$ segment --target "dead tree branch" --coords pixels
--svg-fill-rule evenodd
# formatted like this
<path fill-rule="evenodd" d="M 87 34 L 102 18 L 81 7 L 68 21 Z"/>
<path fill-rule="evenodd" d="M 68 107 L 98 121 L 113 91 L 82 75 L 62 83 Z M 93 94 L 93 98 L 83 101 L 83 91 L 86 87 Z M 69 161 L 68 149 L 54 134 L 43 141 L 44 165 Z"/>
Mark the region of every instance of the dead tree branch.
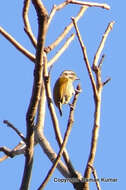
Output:
<path fill-rule="evenodd" d="M 109 33 L 110 29 L 112 29 L 114 22 L 111 22 L 108 26 L 103 37 L 99 47 L 94 58 L 93 70 L 94 70 L 96 78 L 96 82 L 95 82 L 91 68 L 89 63 L 88 60 L 86 49 L 82 40 L 81 37 L 79 30 L 76 23 L 74 19 L 72 18 L 76 31 L 79 42 L 82 49 L 83 54 L 87 69 L 91 82 L 93 90 L 94 96 L 95 109 L 94 118 L 94 125 L 92 133 L 92 137 L 91 144 L 90 152 L 84 175 L 84 178 L 89 179 L 90 177 L 91 171 L 91 167 L 88 165 L 93 166 L 94 161 L 96 153 L 98 138 L 99 131 L 100 127 L 100 122 L 101 104 L 101 97 L 103 86 L 103 84 L 101 78 L 101 67 L 98 67 L 98 60 L 101 52 L 104 46 L 105 41 L 107 36 L 105 35 Z M 87 182 L 84 182 L 84 186 L 83 189 L 85 190 L 89 190 L 89 182 L 85 181 Z"/>
<path fill-rule="evenodd" d="M 67 3 L 69 2 L 65 1 L 64 2 L 58 5 L 54 5 L 50 13 L 48 23 L 48 28 L 56 12 L 62 9 L 67 5 L 69 4 Z"/>
<path fill-rule="evenodd" d="M 15 49 L 17 49 L 22 53 L 29 59 L 33 62 L 35 62 L 35 56 L 26 49 L 19 43 L 8 33 L 1 27 L 0 28 L 0 33 L 12 44 L 17 48 Z"/>
<path fill-rule="evenodd" d="M 92 72 L 91 67 L 89 63 L 87 54 L 86 47 L 83 42 L 78 28 L 77 25 L 75 18 L 72 17 L 72 19 L 74 26 L 75 27 L 77 36 L 82 50 L 84 59 L 88 72 L 90 79 L 93 89 L 97 95 L 97 90 L 94 77 Z"/>
<path fill-rule="evenodd" d="M 1 162 L 8 158 L 9 157 L 13 158 L 14 157 L 21 154 L 25 154 L 25 147 L 24 149 L 25 145 L 24 142 L 20 141 L 22 142 L 19 142 L 19 144 L 11 150 L 11 149 L 8 148 L 4 146 L 5 147 L 0 147 L 0 151 L 4 153 L 6 155 L 4 160 L 4 158 L 3 156 L 3 160 L 1 157 L 0 159 L 1 161 L 0 162 Z"/>
<path fill-rule="evenodd" d="M 54 64 L 57 60 L 63 53 L 68 47 L 70 44 L 74 39 L 75 35 L 73 33 L 67 40 L 61 48 L 62 49 L 59 49 L 57 53 L 55 55 L 48 63 L 48 67 L 52 66 L 53 64 L 53 62 Z"/>
<path fill-rule="evenodd" d="M 33 33 L 30 25 L 28 16 L 29 8 L 31 0 L 24 0 L 23 14 L 22 12 L 24 23 L 24 30 L 28 36 L 31 42 L 36 49 L 37 46 L 37 41 Z"/>
<path fill-rule="evenodd" d="M 90 7 L 98 7 L 103 8 L 109 10 L 110 8 L 110 6 L 106 4 L 93 2 L 86 2 L 74 0 L 68 0 L 68 2 L 72 4 L 76 4 Z"/>
<path fill-rule="evenodd" d="M 69 32 L 72 28 L 73 27 L 73 23 L 71 22 L 67 27 L 66 26 L 64 30 L 59 37 L 51 44 L 47 47 L 45 48 L 45 52 L 48 53 L 58 45 L 64 38 Z M 84 13 L 87 9 L 89 7 L 84 6 L 86 7 L 81 7 L 81 8 L 78 14 L 75 18 L 76 22 L 78 22 L 78 20 L 82 17 Z"/>
<path fill-rule="evenodd" d="M 98 48 L 94 58 L 93 67 L 97 66 L 99 58 L 104 47 L 104 45 L 109 33 L 112 29 L 115 22 L 110 22 L 103 36 Z"/>
<path fill-rule="evenodd" d="M 3 123 L 7 125 L 9 127 L 13 129 L 24 142 L 26 142 L 26 140 L 23 134 L 15 127 L 14 126 L 13 124 L 6 120 L 4 120 Z"/>
<path fill-rule="evenodd" d="M 93 166 L 89 165 L 90 169 L 91 168 L 93 176 L 94 176 L 95 181 L 97 189 L 97 190 L 101 190 L 100 184 L 99 183 L 99 179 L 97 175 L 96 171 Z"/>

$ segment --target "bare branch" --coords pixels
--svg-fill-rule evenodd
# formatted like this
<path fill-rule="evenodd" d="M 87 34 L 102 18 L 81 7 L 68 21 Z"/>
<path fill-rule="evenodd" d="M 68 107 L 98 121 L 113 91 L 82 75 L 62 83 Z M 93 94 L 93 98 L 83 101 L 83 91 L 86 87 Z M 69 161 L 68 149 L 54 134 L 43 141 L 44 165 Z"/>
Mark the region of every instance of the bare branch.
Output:
<path fill-rule="evenodd" d="M 108 78 L 107 80 L 103 82 L 103 86 L 107 84 L 111 79 L 112 78 Z"/>
<path fill-rule="evenodd" d="M 13 158 L 14 157 L 17 155 L 24 154 L 25 154 L 25 150 L 24 146 L 25 146 L 24 142 L 20 141 L 22 142 L 19 142 L 19 144 L 11 150 L 11 149 L 8 148 L 4 146 L 5 147 L 0 147 L 0 151 L 5 153 L 7 155 L 2 158 L 0 158 L 0 162 L 3 161 L 9 157 Z"/>
<path fill-rule="evenodd" d="M 6 147 L 0 147 L 0 151 L 4 153 L 9 157 L 13 158 L 14 156 L 13 151 L 10 151 L 12 150 Z"/>
<path fill-rule="evenodd" d="M 29 59 L 33 62 L 35 62 L 35 55 L 34 55 L 31 53 L 26 49 L 19 43 L 9 34 L 1 27 L 0 28 L 0 33 L 12 44 L 22 53 Z"/>
<path fill-rule="evenodd" d="M 37 41 L 33 33 L 29 22 L 28 13 L 31 0 L 24 0 L 23 14 L 21 15 L 23 15 L 24 25 L 24 29 L 28 36 L 30 40 L 35 48 L 37 47 Z"/>
<path fill-rule="evenodd" d="M 102 37 L 102 39 L 100 43 L 94 58 L 93 64 L 93 68 L 98 65 L 98 61 L 101 53 L 104 47 L 104 45 L 109 33 L 112 29 L 115 22 L 113 21 L 109 23 L 107 28 L 105 32 Z"/>
<path fill-rule="evenodd" d="M 97 90 L 95 82 L 91 68 L 90 64 L 89 63 L 87 54 L 86 47 L 83 42 L 78 28 L 76 22 L 75 18 L 72 17 L 72 20 L 76 31 L 79 42 L 83 53 L 83 55 L 86 65 L 88 72 L 91 82 L 94 92 L 94 96 L 95 95 L 97 94 Z"/>
<path fill-rule="evenodd" d="M 57 11 L 58 11 L 65 7 L 68 3 L 69 2 L 65 1 L 64 2 L 58 5 L 54 5 L 49 16 L 48 24 L 48 28 L 50 24 L 52 20 L 52 19 L 54 16 L 56 12 Z"/>
<path fill-rule="evenodd" d="M 99 179 L 98 179 L 96 171 L 93 166 L 89 165 L 90 169 L 91 168 L 93 176 L 94 176 L 95 181 L 97 189 L 97 190 L 101 190 L 100 183 L 99 184 Z"/>
<path fill-rule="evenodd" d="M 76 4 L 90 7 L 98 7 L 103 8 L 109 10 L 110 8 L 110 6 L 106 4 L 93 2 L 86 2 L 74 0 L 68 0 L 68 2 L 72 4 Z"/>
<path fill-rule="evenodd" d="M 37 130 L 36 132 L 36 136 L 37 140 L 44 152 L 52 163 L 54 163 L 56 158 L 57 158 L 57 154 L 55 152 L 46 138 L 43 133 L 43 132 Z M 60 160 L 57 166 L 57 168 L 61 173 L 64 177 L 69 178 L 71 177 L 71 175 L 68 169 L 64 163 Z"/>
<path fill-rule="evenodd" d="M 93 67 L 96 77 L 97 90 L 97 94 L 98 95 L 94 96 L 95 107 L 94 120 L 94 125 L 92 133 L 92 137 L 91 144 L 90 152 L 87 164 L 84 175 L 85 178 L 89 179 L 90 177 L 91 171 L 91 167 L 89 167 L 89 165 L 92 166 L 94 166 L 93 165 L 95 158 L 97 146 L 98 139 L 100 126 L 101 107 L 101 97 L 103 86 L 104 83 L 102 83 L 101 76 L 101 67 L 100 69 L 99 64 L 97 67 L 99 56 L 100 58 L 100 54 L 104 46 L 105 41 L 109 33 L 113 26 L 114 22 L 111 22 L 108 26 L 103 36 L 102 40 L 96 53 L 94 58 L 94 62 Z M 89 190 L 89 184 L 90 183 L 86 182 L 84 184 L 84 190 Z M 108 79 L 107 83 L 109 81 Z M 101 61 L 102 63 L 102 58 Z"/>
<path fill-rule="evenodd" d="M 99 67 L 101 69 L 105 56 L 105 54 L 103 54 L 100 61 L 98 65 L 98 69 Z"/>
<path fill-rule="evenodd" d="M 35 127 L 37 131 L 42 132 L 43 132 L 45 119 L 46 105 L 46 100 L 45 91 L 44 82 L 42 82 L 41 92 L 40 99 L 38 107 L 37 118 L 36 126 Z"/>
<path fill-rule="evenodd" d="M 73 33 L 67 40 L 61 48 L 62 49 L 59 49 L 55 56 L 48 62 L 48 65 L 49 67 L 53 65 L 53 62 L 54 64 L 61 55 L 68 47 L 73 40 L 75 36 Z"/>
<path fill-rule="evenodd" d="M 8 156 L 6 155 L 0 158 L 0 162 L 2 162 L 8 158 Z"/>
<path fill-rule="evenodd" d="M 70 110 L 69 118 L 66 131 L 64 137 L 63 142 L 61 146 L 60 150 L 54 163 L 48 173 L 46 177 L 38 189 L 38 190 L 42 190 L 48 182 L 54 171 L 58 164 L 59 160 L 60 160 L 63 153 L 64 149 L 66 145 L 71 131 L 74 120 L 74 112 L 78 96 L 80 92 L 80 88 L 78 85 L 76 92 L 75 90 L 75 95 L 73 100 L 71 109 Z"/>
<path fill-rule="evenodd" d="M 64 38 L 69 32 L 72 28 L 73 27 L 73 23 L 71 22 L 67 27 L 66 26 L 64 30 L 59 37 L 50 45 L 46 48 L 45 47 L 45 52 L 48 53 L 58 45 Z M 82 17 L 84 13 L 87 9 L 89 7 L 84 6 L 86 7 L 81 7 L 81 8 L 78 14 L 75 18 L 76 22 L 78 22 L 78 20 Z"/>
<path fill-rule="evenodd" d="M 6 125 L 14 130 L 25 143 L 26 141 L 26 140 L 23 134 L 15 127 L 14 126 L 14 125 L 9 122 L 10 121 L 5 120 L 2 122 L 6 124 Z"/>

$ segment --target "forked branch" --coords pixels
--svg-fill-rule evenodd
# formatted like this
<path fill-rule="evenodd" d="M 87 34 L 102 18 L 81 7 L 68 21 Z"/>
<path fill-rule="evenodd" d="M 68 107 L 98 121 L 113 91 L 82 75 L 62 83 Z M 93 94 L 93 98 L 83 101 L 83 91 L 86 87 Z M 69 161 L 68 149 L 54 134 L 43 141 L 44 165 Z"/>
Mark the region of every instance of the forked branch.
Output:
<path fill-rule="evenodd" d="M 37 41 L 33 33 L 30 25 L 28 16 L 29 8 L 31 0 L 24 0 L 23 14 L 22 12 L 24 23 L 24 29 L 30 40 L 35 48 L 37 47 Z"/>
<path fill-rule="evenodd" d="M 101 104 L 101 98 L 103 86 L 104 83 L 102 82 L 101 75 L 101 65 L 103 61 L 101 58 L 101 62 L 98 66 L 98 60 L 102 50 L 104 46 L 104 44 L 110 30 L 112 29 L 114 22 L 111 22 L 108 26 L 106 30 L 95 56 L 94 59 L 93 69 L 95 73 L 96 78 L 96 82 L 94 79 L 90 64 L 89 63 L 87 55 L 86 48 L 83 42 L 78 28 L 74 18 L 72 18 L 75 28 L 80 45 L 82 49 L 82 51 L 86 65 L 87 69 L 89 75 L 93 90 L 94 96 L 95 109 L 94 118 L 94 126 L 92 132 L 92 136 L 90 152 L 84 175 L 84 178 L 89 179 L 90 177 L 91 171 L 91 167 L 89 167 L 89 165 L 93 167 L 93 165 L 95 158 L 97 146 L 99 132 L 100 126 L 100 122 Z M 84 184 L 83 190 L 89 190 L 89 183 L 87 180 Z M 108 79 L 107 82 L 109 81 Z"/>
<path fill-rule="evenodd" d="M 64 2 L 58 5 L 54 5 L 49 16 L 48 24 L 48 28 L 56 12 L 64 8 L 68 3 L 69 2 L 65 1 Z"/>
<path fill-rule="evenodd" d="M 99 58 L 104 47 L 105 42 L 109 34 L 109 33 L 112 29 L 115 22 L 113 21 L 109 23 L 107 28 L 103 36 L 102 35 L 102 39 L 100 43 L 94 58 L 93 67 L 97 66 Z"/>
<path fill-rule="evenodd" d="M 9 127 L 13 129 L 24 142 L 26 142 L 26 140 L 24 136 L 13 124 L 6 120 L 4 120 L 3 123 L 7 125 Z"/>

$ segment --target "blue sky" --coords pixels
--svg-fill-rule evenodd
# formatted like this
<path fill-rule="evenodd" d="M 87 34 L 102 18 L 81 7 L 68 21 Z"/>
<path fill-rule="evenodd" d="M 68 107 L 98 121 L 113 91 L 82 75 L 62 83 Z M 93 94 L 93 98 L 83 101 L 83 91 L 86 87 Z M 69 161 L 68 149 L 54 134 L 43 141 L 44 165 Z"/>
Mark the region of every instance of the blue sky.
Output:
<path fill-rule="evenodd" d="M 94 165 L 97 171 L 99 178 L 117 178 L 117 182 L 109 183 L 101 183 L 102 190 L 111 189 L 117 190 L 123 188 L 125 184 L 125 164 L 126 156 L 124 147 L 125 145 L 125 136 L 126 132 L 125 127 L 126 120 L 125 111 L 126 104 L 125 99 L 126 95 L 125 84 L 125 73 L 126 69 L 125 60 L 126 29 L 125 24 L 125 5 L 116 1 L 108 0 L 103 1 L 98 0 L 97 2 L 108 3 L 112 9 L 108 11 L 98 8 L 89 8 L 84 15 L 78 24 L 81 34 L 86 46 L 90 63 L 92 64 L 93 58 L 103 34 L 109 22 L 114 20 L 115 24 L 113 29 L 110 33 L 106 42 L 103 52 L 106 56 L 102 68 L 102 76 L 103 82 L 108 76 L 113 79 L 104 87 L 102 96 L 101 125 L 97 151 Z M 6 146 L 12 149 L 21 139 L 10 129 L 3 124 L 3 120 L 10 120 L 25 136 L 25 116 L 28 107 L 32 89 L 33 75 L 34 65 L 11 45 L 1 34 L 0 37 L 0 57 L 1 55 L 0 84 L 1 89 L 0 98 L 0 146 Z M 55 81 L 63 70 L 67 69 L 71 69 L 75 71 L 80 79 L 82 88 L 82 92 L 79 97 L 75 113 L 75 121 L 73 127 L 67 146 L 71 159 L 76 169 L 83 174 L 86 164 L 88 158 L 91 138 L 94 108 L 93 96 L 91 86 L 79 44 L 76 37 L 66 51 L 55 64 L 52 70 L 51 88 L 53 88 Z M 23 1 L 9 1 L 5 0 L 1 2 L 0 13 L 0 25 L 27 49 L 33 53 L 36 53 L 24 31 L 23 26 L 22 13 Z M 10 188 L 14 190 L 19 189 L 23 172 L 24 160 L 24 156 L 23 155 L 10 159 L 10 158 L 0 164 L 1 178 L 1 188 L 6 190 Z M 49 45 L 62 32 L 64 28 L 70 21 L 71 16 L 75 16 L 79 10 L 79 6 L 75 5 L 70 5 L 56 14 L 49 29 L 47 36 L 46 45 Z M 52 165 L 38 144 L 35 149 L 33 172 L 31 183 L 30 190 L 36 190 Z M 47 108 L 45 127 L 45 134 L 53 148 L 58 152 L 58 147 L 55 138 L 49 113 Z M 62 178 L 61 174 L 56 170 L 45 189 L 49 190 L 54 189 L 73 189 L 72 185 L 68 183 L 54 183 L 54 177 Z M 66 104 L 63 108 L 63 116 L 61 119 L 56 108 L 59 118 L 62 135 L 66 128 L 69 109 Z M 29 16 L 33 31 L 37 35 L 36 13 L 31 5 Z M 52 0 L 45 4 L 49 12 L 54 4 L 59 4 L 59 1 Z M 48 55 L 49 61 L 56 52 L 60 46 Z M 91 189 L 95 189 L 95 184 L 91 183 Z M 74 28 L 66 38 L 75 31 Z M 4 155 L 0 152 L 0 156 Z"/>

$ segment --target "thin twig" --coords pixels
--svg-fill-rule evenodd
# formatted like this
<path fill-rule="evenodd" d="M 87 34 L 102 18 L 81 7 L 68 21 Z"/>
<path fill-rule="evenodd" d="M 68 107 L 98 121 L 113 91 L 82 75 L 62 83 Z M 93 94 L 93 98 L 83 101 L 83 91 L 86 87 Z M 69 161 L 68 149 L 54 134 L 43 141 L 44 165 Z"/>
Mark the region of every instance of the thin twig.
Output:
<path fill-rule="evenodd" d="M 51 146 L 48 140 L 45 136 L 43 132 L 37 130 L 36 136 L 37 140 L 41 147 L 44 152 L 51 162 L 54 163 L 57 156 L 56 152 L 54 150 Z M 57 168 L 62 175 L 66 178 L 70 178 L 71 176 L 71 175 L 66 165 L 63 161 L 60 160 L 60 161 L 57 166 Z"/>
<path fill-rule="evenodd" d="M 101 69 L 105 56 L 105 54 L 103 54 L 98 65 L 98 69 L 99 67 Z"/>
<path fill-rule="evenodd" d="M 69 32 L 72 28 L 73 27 L 73 23 L 71 22 L 67 27 L 66 26 L 64 30 L 59 37 L 51 44 L 47 47 L 45 48 L 45 52 L 48 53 L 58 45 L 64 38 Z M 86 7 L 81 7 L 81 8 L 78 14 L 75 18 L 76 22 L 78 22 L 78 20 L 82 17 L 84 13 L 87 9 L 89 7 L 84 6 Z"/>
<path fill-rule="evenodd" d="M 35 62 L 35 55 L 31 53 L 26 49 L 18 42 L 8 33 L 1 27 L 0 28 L 0 33 L 12 44 L 13 44 L 16 48 L 17 49 L 22 53 L 29 59 L 33 62 Z"/>
<path fill-rule="evenodd" d="M 76 31 L 79 42 L 83 53 L 83 55 L 86 65 L 88 72 L 91 82 L 93 88 L 95 92 L 95 94 L 97 94 L 97 90 L 95 82 L 91 68 L 90 64 L 89 63 L 87 54 L 86 47 L 83 42 L 78 28 L 75 18 L 72 17 L 72 20 Z"/>
<path fill-rule="evenodd" d="M 94 176 L 95 181 L 97 189 L 97 190 L 101 190 L 101 189 L 98 176 L 97 175 L 96 171 L 93 166 L 89 165 L 90 169 L 91 168 L 93 176 Z"/>
<path fill-rule="evenodd" d="M 0 162 L 2 162 L 8 158 L 10 156 L 5 155 L 4 156 L 0 158 Z"/>
<path fill-rule="evenodd" d="M 15 127 L 14 126 L 13 124 L 6 120 L 4 120 L 3 123 L 6 124 L 6 125 L 14 130 L 25 143 L 26 141 L 26 140 L 23 134 Z"/>
<path fill-rule="evenodd" d="M 65 1 L 64 2 L 58 5 L 54 5 L 50 13 L 48 23 L 48 28 L 56 12 L 57 11 L 58 11 L 64 8 L 68 3 L 69 2 Z"/>
<path fill-rule="evenodd" d="M 46 177 L 38 189 L 38 190 L 42 190 L 48 182 L 54 171 L 58 164 L 59 160 L 60 160 L 63 153 L 64 149 L 66 145 L 71 131 L 74 120 L 74 112 L 78 96 L 80 92 L 80 89 L 78 85 L 76 92 L 75 90 L 75 94 L 72 104 L 72 108 L 71 106 L 69 117 L 66 131 L 64 137 L 62 145 L 55 161 L 48 173 Z"/>
<path fill-rule="evenodd" d="M 2 158 L 4 159 L 0 158 L 0 162 L 8 158 L 9 157 L 13 158 L 14 157 L 21 154 L 25 154 L 25 150 L 24 145 L 25 145 L 23 141 L 19 142 L 17 146 L 12 149 L 12 150 L 4 146 L 5 147 L 0 147 L 0 151 L 5 153 L 7 155 Z"/>
<path fill-rule="evenodd" d="M 61 134 L 58 120 L 56 114 L 54 106 L 52 100 L 52 96 L 50 86 L 50 76 L 48 75 L 47 66 L 47 62 L 45 62 L 44 67 L 44 82 L 46 91 L 46 95 L 49 109 L 51 115 L 52 123 L 53 121 L 53 126 L 56 137 L 57 143 L 58 141 L 59 148 L 61 147 L 63 140 Z M 74 168 L 73 167 L 68 154 L 66 150 L 67 149 L 64 149 L 63 156 L 65 162 L 68 168 L 70 173 L 71 173 L 71 176 L 74 176 L 75 174 L 76 173 Z"/>
<path fill-rule="evenodd" d="M 103 82 L 103 86 L 107 84 L 111 79 L 110 77 L 105 81 Z"/>
<path fill-rule="evenodd" d="M 22 12 L 24 23 L 24 29 L 28 36 L 30 40 L 35 48 L 37 47 L 37 41 L 33 33 L 30 25 L 28 16 L 29 8 L 31 0 L 24 0 L 23 14 Z"/>
<path fill-rule="evenodd" d="M 2 152 L 8 156 L 9 157 L 13 158 L 14 156 L 13 151 L 10 149 L 4 146 L 5 147 L 0 147 L 0 152 Z"/>
<path fill-rule="evenodd" d="M 68 47 L 73 40 L 75 36 L 73 33 L 67 40 L 61 48 L 62 49 L 59 49 L 55 56 L 48 62 L 48 65 L 49 67 L 53 65 L 53 63 L 57 61 L 57 59 L 62 55 L 60 54 L 64 54 L 63 53 Z"/>
<path fill-rule="evenodd" d="M 68 0 L 68 2 L 72 4 L 76 4 L 90 7 L 98 7 L 103 8 L 109 10 L 110 8 L 110 6 L 106 4 L 93 2 L 87 2 L 72 0 Z"/>
<path fill-rule="evenodd" d="M 107 28 L 105 32 L 102 37 L 102 39 L 100 43 L 94 58 L 93 64 L 93 68 L 94 68 L 98 65 L 98 61 L 101 53 L 104 47 L 104 45 L 109 33 L 112 29 L 115 22 L 113 21 L 109 23 Z"/>

